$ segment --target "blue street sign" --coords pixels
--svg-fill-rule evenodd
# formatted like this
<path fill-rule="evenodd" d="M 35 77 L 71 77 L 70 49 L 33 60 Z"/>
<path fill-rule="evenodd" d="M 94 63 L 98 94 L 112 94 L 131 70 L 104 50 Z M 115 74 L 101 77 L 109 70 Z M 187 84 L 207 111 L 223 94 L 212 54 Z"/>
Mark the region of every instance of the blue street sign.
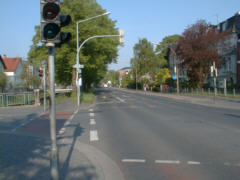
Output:
<path fill-rule="evenodd" d="M 177 76 L 176 75 L 172 75 L 172 79 L 175 80 L 177 79 Z"/>

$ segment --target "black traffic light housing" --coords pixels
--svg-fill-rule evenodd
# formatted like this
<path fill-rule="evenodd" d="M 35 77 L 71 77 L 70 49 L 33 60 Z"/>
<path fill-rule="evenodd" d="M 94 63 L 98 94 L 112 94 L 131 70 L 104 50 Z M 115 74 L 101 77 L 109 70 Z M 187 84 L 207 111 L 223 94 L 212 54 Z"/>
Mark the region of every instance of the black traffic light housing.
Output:
<path fill-rule="evenodd" d="M 38 72 L 39 77 L 42 77 L 43 75 L 43 70 L 41 69 L 39 69 L 39 74 Z"/>
<path fill-rule="evenodd" d="M 63 43 L 67 42 L 71 40 L 71 33 L 67 32 L 61 32 L 61 27 L 68 26 L 71 22 L 71 16 L 69 15 L 63 15 L 59 14 L 60 12 L 60 4 L 59 0 L 42 0 L 40 1 L 41 7 L 41 27 L 40 31 L 41 37 L 41 41 L 45 43 L 53 43 L 57 45 L 55 46 L 59 46 Z"/>

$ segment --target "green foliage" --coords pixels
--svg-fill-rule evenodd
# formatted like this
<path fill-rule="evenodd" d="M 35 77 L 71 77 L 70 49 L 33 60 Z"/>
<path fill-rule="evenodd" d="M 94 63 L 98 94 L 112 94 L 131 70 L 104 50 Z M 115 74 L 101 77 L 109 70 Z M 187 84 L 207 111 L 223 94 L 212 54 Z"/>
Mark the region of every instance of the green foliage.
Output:
<path fill-rule="evenodd" d="M 7 76 L 2 72 L 0 72 L 0 86 L 2 93 L 7 85 Z"/>
<path fill-rule="evenodd" d="M 122 82 L 122 87 L 127 88 L 125 87 L 129 87 L 132 82 L 131 77 L 131 73 L 129 73 L 123 77 Z"/>
<path fill-rule="evenodd" d="M 159 70 L 158 70 L 155 76 L 155 84 L 164 84 L 165 83 L 167 79 L 171 78 L 170 72 L 168 68 L 163 68 Z"/>
<path fill-rule="evenodd" d="M 39 76 L 37 76 L 33 75 L 33 72 L 30 72 L 28 66 L 28 64 L 23 64 L 23 69 L 21 74 L 21 78 L 24 82 L 24 87 L 30 89 L 34 87 L 39 87 L 41 83 L 41 80 Z"/>
<path fill-rule="evenodd" d="M 178 43 L 178 40 L 179 42 L 181 36 L 179 35 L 170 35 L 172 36 L 167 36 L 164 38 L 163 39 L 159 44 L 158 46 L 157 44 L 156 53 L 157 53 L 160 60 L 160 66 L 164 67 L 168 66 L 167 56 L 169 48 L 169 46 L 170 46 L 174 44 Z"/>
<path fill-rule="evenodd" d="M 76 62 L 76 43 L 77 39 L 76 30 L 76 22 L 98 15 L 102 14 L 106 11 L 94 0 L 64 0 L 61 6 L 61 14 L 70 14 L 72 18 L 72 24 L 61 29 L 63 31 L 72 33 L 72 39 L 69 43 L 63 44 L 61 48 L 57 49 L 55 58 L 56 60 L 56 79 L 57 83 L 65 85 L 74 84 L 75 78 L 75 71 L 72 67 Z M 81 50 L 80 55 L 80 64 L 84 64 L 84 68 L 82 73 L 84 88 L 89 87 L 94 82 L 98 83 L 104 76 L 107 70 L 107 64 L 115 62 L 118 55 L 117 52 L 118 52 L 117 48 L 119 44 L 118 38 L 101 38 L 97 39 L 93 39 L 89 41 L 85 44 Z M 111 20 L 108 16 L 104 16 L 99 18 L 85 22 L 79 24 L 79 45 L 88 38 L 95 35 L 114 35 L 118 34 L 118 30 L 115 27 L 116 22 Z M 29 61 L 34 63 L 38 65 L 45 59 L 47 59 L 47 48 L 40 42 L 40 38 L 39 25 L 35 29 L 36 33 L 33 39 L 33 44 L 28 54 Z"/>
<path fill-rule="evenodd" d="M 104 83 L 108 83 L 106 82 L 111 81 L 113 86 L 119 86 L 119 77 L 120 75 L 118 71 L 111 70 L 107 72 L 102 82 Z"/>
<path fill-rule="evenodd" d="M 148 41 L 148 40 L 144 38 L 145 39 L 140 39 L 138 43 L 136 44 L 135 45 L 133 49 L 134 53 L 134 57 L 131 60 L 131 66 L 133 71 L 136 72 L 137 70 L 137 75 L 140 76 L 144 75 L 147 73 L 151 72 L 155 72 L 157 67 L 160 63 L 160 62 L 155 53 L 153 47 L 152 43 Z"/>

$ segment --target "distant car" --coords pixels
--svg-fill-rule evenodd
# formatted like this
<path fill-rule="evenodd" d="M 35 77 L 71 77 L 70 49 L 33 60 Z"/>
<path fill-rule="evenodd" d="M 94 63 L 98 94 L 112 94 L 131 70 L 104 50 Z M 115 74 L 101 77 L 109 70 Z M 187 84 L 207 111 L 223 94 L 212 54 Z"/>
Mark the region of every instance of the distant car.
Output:
<path fill-rule="evenodd" d="M 106 84 L 105 83 L 103 87 L 106 88 L 109 86 Z"/>

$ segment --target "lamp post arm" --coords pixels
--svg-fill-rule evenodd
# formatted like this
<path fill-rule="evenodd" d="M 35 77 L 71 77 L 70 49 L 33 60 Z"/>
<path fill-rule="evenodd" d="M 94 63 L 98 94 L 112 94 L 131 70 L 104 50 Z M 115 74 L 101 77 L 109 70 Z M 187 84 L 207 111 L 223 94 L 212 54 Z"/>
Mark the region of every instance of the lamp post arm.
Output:
<path fill-rule="evenodd" d="M 102 38 L 115 37 L 119 37 L 122 35 L 96 35 L 98 36 L 93 36 L 88 38 L 84 41 L 82 43 L 79 47 L 77 53 L 78 51 L 78 55 L 79 54 L 82 47 L 86 42 L 92 39 L 97 38 Z"/>
<path fill-rule="evenodd" d="M 96 18 L 110 14 L 110 12 L 106 12 L 106 13 L 93 17 L 83 20 L 77 22 L 77 24 L 91 20 Z"/>

